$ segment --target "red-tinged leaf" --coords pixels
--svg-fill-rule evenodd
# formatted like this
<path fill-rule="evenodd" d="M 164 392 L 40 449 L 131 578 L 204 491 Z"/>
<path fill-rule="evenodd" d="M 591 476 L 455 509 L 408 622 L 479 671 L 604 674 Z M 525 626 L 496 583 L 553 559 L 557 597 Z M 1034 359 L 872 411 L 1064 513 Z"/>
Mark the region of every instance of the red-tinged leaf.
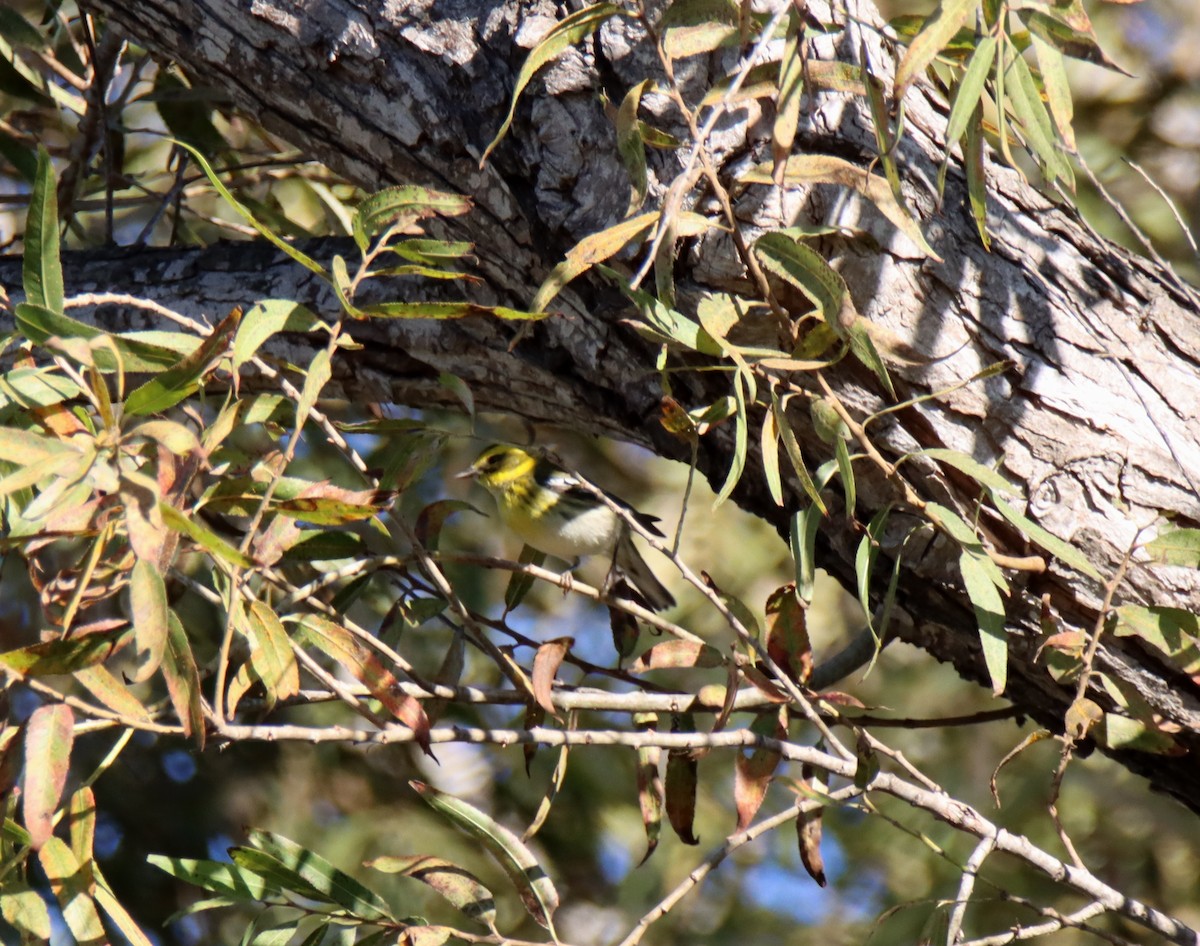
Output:
<path fill-rule="evenodd" d="M 149 561 L 140 558 L 134 565 L 130 581 L 130 603 L 137 650 L 138 667 L 132 679 L 136 683 L 144 682 L 152 676 L 160 666 L 168 635 L 167 626 L 168 605 L 165 583 L 161 572 Z"/>
<path fill-rule="evenodd" d="M 108 942 L 108 937 L 102 925 L 93 900 L 87 889 L 86 881 L 80 865 L 69 847 L 61 840 L 55 837 L 49 837 L 39 851 L 39 861 L 62 911 L 62 917 L 79 946 L 99 946 Z"/>
<path fill-rule="evenodd" d="M 801 861 L 807 872 L 820 887 L 824 888 L 827 883 L 820 846 L 822 834 L 823 807 L 818 807 L 810 811 L 802 811 L 796 820 L 798 844 Z"/>
<path fill-rule="evenodd" d="M 246 626 L 251 647 L 250 658 L 251 665 L 266 690 L 269 703 L 287 699 L 299 692 L 300 686 L 298 666 L 287 633 L 278 617 L 271 608 L 262 602 L 257 600 L 250 603 L 246 617 Z"/>
<path fill-rule="evenodd" d="M 68 640 L 54 640 L 0 653 L 0 666 L 22 677 L 27 676 L 35 677 L 73 673 L 79 669 L 101 663 L 121 649 L 132 637 L 128 630 L 121 630 L 74 637 Z"/>
<path fill-rule="evenodd" d="M 54 815 L 58 807 L 69 769 L 74 732 L 74 718 L 72 710 L 64 704 L 48 704 L 35 710 L 28 721 L 25 742 L 25 779 L 22 800 L 25 826 L 30 836 L 30 846 L 39 851 L 52 835 Z"/>
<path fill-rule="evenodd" d="M 1041 645 L 1038 650 L 1038 656 L 1045 647 L 1077 658 L 1081 657 L 1087 645 L 1088 637 L 1085 633 L 1078 631 L 1066 631 L 1050 635 Z"/>
<path fill-rule="evenodd" d="M 1064 719 L 1064 727 L 1067 736 L 1075 741 L 1084 738 L 1092 728 L 1103 719 L 1105 715 L 1103 709 L 1093 701 L 1087 698 L 1083 698 L 1073 702 L 1066 712 Z"/>
<path fill-rule="evenodd" d="M 532 853 L 512 832 L 472 805 L 415 780 L 409 783 L 428 804 L 457 827 L 482 844 L 505 871 L 517 889 L 525 909 L 538 924 L 549 930 L 555 939 L 552 917 L 559 903 L 559 897 L 551 880 Z"/>
<path fill-rule="evenodd" d="M 96 883 L 94 873 L 94 844 L 96 824 L 96 802 L 91 788 L 86 786 L 73 793 L 68 804 L 68 826 L 71 851 L 81 867 L 81 874 L 89 893 L 94 896 L 96 891 Z"/>
<path fill-rule="evenodd" d="M 713 668 L 722 666 L 724 658 L 720 651 L 709 645 L 698 642 L 679 640 L 670 640 L 654 645 L 642 654 L 629 668 L 629 672 L 636 674 L 658 669 L 701 668 Z"/>
<path fill-rule="evenodd" d="M 779 588 L 768 598 L 765 608 L 767 643 L 768 654 L 793 680 L 802 684 L 807 683 L 812 671 L 813 657 L 806 624 L 806 609 L 796 596 L 796 587 L 794 583 Z"/>
<path fill-rule="evenodd" d="M 681 841 L 689 845 L 699 845 L 699 839 L 693 833 L 698 781 L 698 763 L 691 750 L 669 750 L 664 789 L 665 805 L 669 823 Z"/>
<path fill-rule="evenodd" d="M 318 616 L 308 616 L 301 622 L 298 634 L 317 647 L 342 666 L 364 685 L 396 719 L 413 730 L 417 742 L 426 754 L 432 756 L 429 738 L 429 720 L 419 702 L 413 697 L 399 693 L 395 676 L 380 663 L 379 659 L 352 635 L 345 627 Z"/>
<path fill-rule="evenodd" d="M 573 637 L 563 637 L 548 641 L 539 646 L 534 658 L 532 674 L 532 681 L 535 698 L 540 706 L 550 715 L 560 719 L 553 702 L 553 685 L 558 670 L 574 642 Z"/>
<path fill-rule="evenodd" d="M 737 814 L 737 831 L 743 831 L 748 827 L 761 806 L 769 784 L 781 759 L 780 751 L 757 746 L 749 755 L 739 751 L 735 756 L 735 770 L 734 797 Z M 751 727 L 752 732 L 784 740 L 787 733 L 779 713 L 768 716 L 760 716 Z"/>
<path fill-rule="evenodd" d="M 195 739 L 200 750 L 204 748 L 206 732 L 200 690 L 200 682 L 197 666 L 183 626 L 174 611 L 168 611 L 168 644 L 163 656 L 162 667 L 170 701 L 186 735 Z"/>
<path fill-rule="evenodd" d="M 822 691 L 820 695 L 820 700 L 835 706 L 839 706 L 854 709 L 864 710 L 868 708 L 866 704 L 850 694 L 839 691 Z"/>
<path fill-rule="evenodd" d="M 87 691 L 106 707 L 130 719 L 146 722 L 150 720 L 150 713 L 143 704 L 129 689 L 125 684 L 103 665 L 95 665 L 75 671 L 74 677 Z"/>
<path fill-rule="evenodd" d="M 457 933 L 453 928 L 433 925 L 406 926 L 395 940 L 396 946 L 441 946 Z"/>
<path fill-rule="evenodd" d="M 222 359 L 242 317 L 242 309 L 236 306 L 213 330 L 194 351 L 129 394 L 125 401 L 126 416 L 152 414 L 168 409 L 194 392 L 200 385 L 204 375 Z"/>
<path fill-rule="evenodd" d="M 469 917 L 493 929 L 496 917 L 496 909 L 493 895 L 473 874 L 456 864 L 433 855 L 412 855 L 408 856 L 384 856 L 365 862 L 365 866 L 387 873 L 394 873 L 417 880 L 429 886 L 455 907 Z"/>
<path fill-rule="evenodd" d="M 664 801 L 664 786 L 660 772 L 661 750 L 658 746 L 641 747 L 637 751 L 637 785 L 640 809 L 647 840 L 647 849 L 638 866 L 644 864 L 654 852 L 660 840 Z M 657 715 L 652 713 L 639 713 L 634 716 L 634 727 L 642 731 L 654 731 L 657 727 Z"/>

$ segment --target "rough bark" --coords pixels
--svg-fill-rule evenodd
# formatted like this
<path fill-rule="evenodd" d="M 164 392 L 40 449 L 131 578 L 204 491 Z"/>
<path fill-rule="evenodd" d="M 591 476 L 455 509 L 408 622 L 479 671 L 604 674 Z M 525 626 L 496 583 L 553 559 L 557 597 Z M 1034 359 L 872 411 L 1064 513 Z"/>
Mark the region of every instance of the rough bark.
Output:
<path fill-rule="evenodd" d="M 891 366 L 901 399 L 946 390 L 999 360 L 1012 362 L 1005 372 L 920 403 L 871 428 L 882 453 L 892 460 L 922 445 L 963 450 L 1024 486 L 1030 516 L 1082 550 L 1104 575 L 1114 575 L 1138 533 L 1145 540 L 1168 513 L 1179 526 L 1200 522 L 1200 395 L 1195 304 L 1168 274 L 1093 234 L 1070 210 L 1053 204 L 997 163 L 988 168 L 991 253 L 980 246 L 961 177 L 952 167 L 940 209 L 934 192 L 947 108 L 921 86 L 908 95 L 905 139 L 897 156 L 908 201 L 942 263 L 926 258 L 867 204 L 827 185 L 781 195 L 766 186 L 741 191 L 736 206 L 748 232 L 800 218 L 857 227 L 871 237 L 827 242 L 862 316 L 934 362 Z M 451 237 L 476 242 L 483 301 L 522 306 L 569 245 L 622 216 L 628 185 L 598 93 L 617 99 L 629 85 L 657 71 L 651 52 L 633 21 L 617 22 L 543 71 L 527 90 L 508 140 L 481 171 L 477 159 L 504 116 L 519 63 L 554 14 L 553 5 L 338 2 L 320 4 L 93 0 L 86 4 L 137 41 L 171 58 L 293 143 L 368 189 L 410 180 L 472 195 L 478 210 L 447 225 Z M 677 458 L 682 450 L 653 420 L 660 393 L 645 343 L 618 322 L 630 314 L 608 288 L 581 280 L 556 301 L 564 315 L 539 324 L 510 354 L 511 326 L 482 320 L 432 324 L 390 322 L 356 327 L 355 336 L 370 343 L 339 379 L 350 396 L 424 404 L 447 399 L 433 379 L 445 369 L 471 383 L 479 405 L 646 444 Z M 81 258 L 67 267 L 69 291 L 130 285 L 179 309 L 218 315 L 231 303 L 278 294 L 327 305 L 317 286 L 270 251 L 240 247 Z M 1125 750 L 1115 757 L 1200 812 L 1200 686 L 1151 649 L 1132 639 L 1105 638 L 1098 664 L 1151 705 L 1190 753 L 1172 758 Z M 1043 574 L 1017 573 L 1008 607 L 1011 661 L 1008 696 L 1044 725 L 1058 729 L 1071 696 L 1035 659 L 1043 594 L 1066 629 L 1092 629 L 1104 590 L 1053 562 Z M 985 680 L 975 619 L 959 580 L 952 544 L 936 539 L 906 554 L 900 594 L 904 636 L 974 680 Z M 876 151 L 869 117 L 853 95 L 821 93 L 802 116 L 796 150 L 839 155 L 866 167 Z M 1137 555 L 1115 601 L 1200 609 L 1197 572 L 1155 564 Z M 753 104 L 723 121 L 710 146 L 723 175 L 769 158 L 769 124 Z M 687 249 L 681 291 L 746 286 L 726 237 L 703 237 Z M 896 53 L 875 31 L 851 24 L 843 33 L 813 40 L 812 56 L 858 60 L 863 43 L 878 71 L 889 74 Z M 830 571 L 851 583 L 859 533 L 837 512 L 824 522 L 822 544 Z M 972 497 L 944 470 L 907 464 L 902 470 L 920 494 L 970 510 Z M 838 396 L 858 412 L 886 406 L 870 374 L 844 365 L 829 374 Z M 786 519 L 767 494 L 756 452 L 734 497 L 743 507 L 782 526 Z M 727 393 L 719 373 L 681 377 L 674 395 L 691 407 Z M 860 522 L 897 496 L 892 484 L 863 470 L 857 510 Z M 710 477 L 723 477 L 732 453 L 731 435 L 721 429 L 703 440 L 701 466 Z M 682 81 L 694 91 L 725 72 L 731 58 L 689 59 Z M 660 198 L 677 170 L 677 155 L 653 157 L 651 199 Z M 984 522 L 997 549 L 1016 556 L 1033 551 L 1001 523 Z M 830 454 L 805 417 L 795 418 L 803 447 L 815 459 Z M 873 7 L 851 2 L 858 23 L 878 22 Z"/>

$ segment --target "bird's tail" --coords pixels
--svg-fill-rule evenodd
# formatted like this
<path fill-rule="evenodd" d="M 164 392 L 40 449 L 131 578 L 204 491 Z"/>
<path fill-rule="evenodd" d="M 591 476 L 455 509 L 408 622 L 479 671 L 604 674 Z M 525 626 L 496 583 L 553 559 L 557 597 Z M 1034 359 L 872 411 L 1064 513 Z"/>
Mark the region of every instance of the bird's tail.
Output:
<path fill-rule="evenodd" d="M 649 609 L 655 611 L 662 611 L 673 607 L 676 602 L 670 592 L 666 589 L 634 546 L 631 538 L 627 533 L 618 541 L 615 558 L 615 566 L 626 578 L 628 582 L 641 597 Z"/>

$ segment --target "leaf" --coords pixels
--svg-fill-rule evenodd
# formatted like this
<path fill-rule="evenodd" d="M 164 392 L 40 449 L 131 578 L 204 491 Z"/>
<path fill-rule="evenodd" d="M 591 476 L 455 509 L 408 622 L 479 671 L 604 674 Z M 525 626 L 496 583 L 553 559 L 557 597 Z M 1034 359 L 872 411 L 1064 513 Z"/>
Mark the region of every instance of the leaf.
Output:
<path fill-rule="evenodd" d="M 603 262 L 619 252 L 628 242 L 649 230 L 660 217 L 656 210 L 620 222 L 603 230 L 585 237 L 567 252 L 565 259 L 556 266 L 539 288 L 531 305 L 532 311 L 542 312 L 563 287 L 596 264 Z"/>
<path fill-rule="evenodd" d="M 148 863 L 185 882 L 222 895 L 236 901 L 254 902 L 277 898 L 281 893 L 280 885 L 263 877 L 252 870 L 242 868 L 233 863 L 170 857 L 151 853 L 147 858 Z"/>
<path fill-rule="evenodd" d="M 775 117 L 772 129 L 772 153 L 774 164 L 773 176 L 776 185 L 782 188 L 784 170 L 792 150 L 799 119 L 802 98 L 804 74 L 803 45 L 805 37 L 805 28 L 802 16 L 796 8 L 789 12 L 787 35 L 779 67 L 778 82 L 778 93 L 775 104 Z"/>
<path fill-rule="evenodd" d="M 280 332 L 308 333 L 323 325 L 320 319 L 308 308 L 293 300 L 283 299 L 267 299 L 256 302 L 241 318 L 232 347 L 232 370 L 235 375 L 241 367 L 253 358 L 264 343 L 274 335 Z"/>
<path fill-rule="evenodd" d="M 108 941 L 106 934 L 89 891 L 83 869 L 68 846 L 56 837 L 49 837 L 38 853 L 39 862 L 62 909 L 62 917 L 77 943 L 87 946 L 97 946 Z"/>
<path fill-rule="evenodd" d="M 250 664 L 265 690 L 269 704 L 292 697 L 300 691 L 299 671 L 288 635 L 276 613 L 262 601 L 255 600 L 250 602 L 246 613 L 245 631 L 250 647 Z"/>
<path fill-rule="evenodd" d="M 857 317 L 847 325 L 846 331 L 852 351 L 857 359 L 874 373 L 890 397 L 894 400 L 897 396 L 886 367 L 871 337 L 869 323 Z"/>
<path fill-rule="evenodd" d="M 0 916 L 18 933 L 25 937 L 31 937 L 47 944 L 51 941 L 51 921 L 48 908 L 40 893 L 24 884 L 10 880 L 6 883 L 4 892 L 0 899 Z"/>
<path fill-rule="evenodd" d="M 39 851 L 51 838 L 54 825 L 54 816 L 59 804 L 69 769 L 74 733 L 74 716 L 70 707 L 63 704 L 46 704 L 35 709 L 27 724 L 25 740 L 25 779 L 22 797 L 22 810 L 25 826 L 29 833 L 31 848 Z"/>
<path fill-rule="evenodd" d="M 1023 56 L 1014 52 L 1009 62 L 1009 76 L 1005 87 L 1008 92 L 1008 101 L 1025 134 L 1027 144 L 1049 183 L 1062 179 L 1070 188 L 1074 186 L 1073 172 L 1057 141 L 1054 129 L 1030 69 Z"/>
<path fill-rule="evenodd" d="M 166 526 L 186 536 L 202 548 L 235 567 L 248 568 L 253 566 L 254 562 L 219 536 L 193 516 L 186 516 L 179 510 L 164 501 L 159 504 L 159 511 Z"/>
<path fill-rule="evenodd" d="M 1074 115 L 1073 99 L 1062 53 L 1053 45 L 1034 35 L 1032 39 L 1048 107 L 1059 137 L 1069 151 L 1075 151 L 1077 146 L 1072 124 Z"/>
<path fill-rule="evenodd" d="M 369 690 L 395 718 L 411 729 L 418 744 L 427 755 L 431 755 L 428 717 L 415 697 L 399 693 L 395 676 L 360 642 L 343 626 L 316 615 L 306 615 L 299 624 L 297 633 L 298 643 L 307 642 L 317 647 L 343 667 Z"/>
<path fill-rule="evenodd" d="M 686 845 L 699 845 L 699 839 L 693 832 L 698 781 L 698 763 L 690 749 L 673 749 L 668 752 L 664 790 L 664 799 L 669 823 L 680 840 Z M 686 731 L 694 731 L 694 726 L 685 723 Z M 680 714 L 686 716 L 690 719 L 690 714 Z"/>
<path fill-rule="evenodd" d="M 965 474 L 982 486 L 992 491 L 1015 495 L 1019 493 L 1018 488 L 994 470 L 962 452 L 943 448 L 928 448 L 916 452 L 913 456 L 924 456 L 942 462 Z"/>
<path fill-rule="evenodd" d="M 640 811 L 647 840 L 647 849 L 638 866 L 645 863 L 657 847 L 661 834 L 664 789 L 659 770 L 661 750 L 658 746 L 638 747 L 636 776 Z M 652 713 L 636 713 L 633 719 L 634 727 L 640 731 L 654 731 L 657 727 L 657 715 Z"/>
<path fill-rule="evenodd" d="M 236 306 L 191 353 L 129 394 L 125 402 L 125 413 L 134 416 L 157 413 L 173 406 L 196 391 L 203 377 L 224 355 L 230 338 L 236 330 L 242 315 L 242 310 Z"/>
<path fill-rule="evenodd" d="M 631 191 L 626 211 L 627 216 L 638 210 L 646 200 L 648 184 L 645 144 L 641 132 L 642 124 L 637 116 L 641 98 L 645 91 L 653 86 L 652 80 L 646 79 L 629 89 L 622 101 L 615 117 L 617 149 L 630 179 Z"/>
<path fill-rule="evenodd" d="M 140 558 L 134 563 L 130 580 L 130 598 L 131 616 L 135 634 L 138 665 L 133 677 L 134 683 L 141 683 L 151 678 L 161 663 L 168 637 L 167 620 L 168 608 L 165 582 L 157 564 Z"/>
<path fill-rule="evenodd" d="M 15 311 L 17 328 L 34 344 L 45 345 L 53 336 L 65 339 L 101 340 L 104 344 L 93 344 L 87 352 L 97 366 L 104 372 L 117 371 L 156 373 L 177 363 L 182 352 L 160 344 L 148 342 L 138 336 L 147 333 L 130 333 L 123 335 L 110 335 L 90 325 L 44 307 L 26 302 L 17 304 Z M 178 338 L 186 338 L 189 344 L 199 341 L 181 333 L 171 333 Z"/>
<path fill-rule="evenodd" d="M 1067 564 L 1084 574 L 1098 581 L 1103 581 L 1102 576 L 1085 554 L 1074 546 L 1055 536 L 1005 502 L 993 492 L 990 497 L 995 508 L 1006 520 L 1019 529 L 1033 542 Z"/>
<path fill-rule="evenodd" d="M 28 209 L 24 236 L 23 283 L 27 303 L 43 307 L 57 313 L 63 312 L 65 293 L 59 251 L 59 223 L 55 176 L 49 154 L 44 146 L 39 145 L 36 175 Z"/>
<path fill-rule="evenodd" d="M 200 168 L 214 188 L 245 221 L 263 237 L 295 262 L 324 279 L 329 280 L 330 276 L 322 266 L 288 242 L 284 240 L 271 229 L 262 223 L 242 204 L 233 195 L 219 178 L 203 154 L 185 142 L 174 139 L 168 139 L 187 151 Z"/>
<path fill-rule="evenodd" d="M 369 921 L 395 920 L 388 905 L 380 895 L 312 851 L 281 835 L 266 831 L 254 830 L 249 833 L 248 841 L 255 848 L 275 858 L 289 870 L 293 871 L 324 896 L 348 910 L 353 915 Z"/>
<path fill-rule="evenodd" d="M 353 237 L 360 250 L 365 253 L 374 237 L 398 221 L 422 219 L 431 216 L 456 216 L 465 214 L 471 210 L 472 200 L 467 196 L 433 190 L 412 183 L 380 190 L 362 200 L 355 212 L 352 225 Z"/>
<path fill-rule="evenodd" d="M 593 5 L 577 11 L 554 25 L 530 52 L 517 75 L 508 113 L 495 137 L 487 146 L 480 160 L 480 167 L 483 167 L 491 153 L 503 138 L 511 126 L 519 98 L 527 84 L 541 67 L 555 58 L 569 47 L 592 33 L 614 15 L 627 15 L 615 4 L 606 2 Z"/>
<path fill-rule="evenodd" d="M 126 643 L 131 635 L 124 629 L 119 631 L 104 633 L 96 633 L 64 640 L 54 640 L 0 653 L 0 666 L 20 676 L 38 677 L 72 673 L 79 669 L 104 662 Z"/>
<path fill-rule="evenodd" d="M 716 647 L 696 641 L 678 640 L 670 640 L 651 646 L 629 667 L 629 673 L 638 674 L 658 669 L 674 669 L 713 668 L 722 666 L 725 662 L 724 655 Z"/>
<path fill-rule="evenodd" d="M 163 655 L 162 669 L 172 707 L 184 730 L 185 735 L 195 739 L 199 748 L 204 749 L 206 731 L 201 698 L 199 674 L 194 657 L 181 621 L 173 610 L 168 612 L 168 634 L 167 647 Z"/>
<path fill-rule="evenodd" d="M 574 637 L 560 637 L 541 644 L 535 653 L 531 677 L 534 695 L 538 703 L 548 714 L 561 719 L 553 701 L 553 683 L 558 670 L 574 642 Z"/>
<path fill-rule="evenodd" d="M 798 440 L 786 414 L 787 397 L 780 399 L 776 390 L 772 386 L 772 412 L 775 416 L 778 430 L 793 469 L 805 492 L 820 515 L 827 515 L 827 510 L 822 498 L 806 467 Z"/>
<path fill-rule="evenodd" d="M 468 917 L 477 920 L 490 928 L 494 927 L 496 916 L 496 908 L 493 894 L 472 873 L 454 863 L 432 855 L 413 855 L 409 856 L 382 856 L 366 862 L 366 866 L 385 873 L 394 873 L 417 880 L 427 885 Z"/>
<path fill-rule="evenodd" d="M 904 98 L 910 85 L 928 68 L 966 22 L 968 17 L 978 7 L 978 0 L 942 0 L 908 48 L 896 71 L 894 99 L 898 102 Z"/>
<path fill-rule="evenodd" d="M 534 321 L 546 318 L 551 313 L 523 311 L 502 306 L 488 306 L 467 302 L 392 302 L 364 305 L 356 308 L 356 312 L 362 317 L 448 320 L 476 316 L 495 317 L 511 321 Z"/>
<path fill-rule="evenodd" d="M 1141 547 L 1156 561 L 1165 564 L 1200 569 L 1200 530 L 1167 526 L 1163 528 L 1155 538 Z"/>
<path fill-rule="evenodd" d="M 727 500 L 739 482 L 744 469 L 748 450 L 748 426 L 746 400 L 743 377 L 747 377 L 739 370 L 734 377 L 734 392 L 736 403 L 734 454 L 727 476 L 713 504 L 714 509 Z"/>
<path fill-rule="evenodd" d="M 537 580 L 531 575 L 519 572 L 514 572 L 507 583 L 504 596 L 505 614 L 509 613 L 517 607 L 532 588 Z M 547 558 L 544 553 L 526 544 L 522 548 L 518 558 L 519 564 L 531 564 L 541 567 Z"/>
<path fill-rule="evenodd" d="M 802 810 L 796 819 L 797 839 L 801 861 L 806 871 L 819 886 L 824 888 L 827 884 L 823 858 L 820 848 L 822 836 L 823 806 L 810 811 Z"/>
<path fill-rule="evenodd" d="M 988 35 L 980 38 L 963 75 L 955 87 L 953 104 L 947 124 L 946 139 L 948 143 L 956 142 L 963 136 L 970 120 L 981 100 L 984 87 L 996 58 L 997 40 L 994 36 Z"/>
<path fill-rule="evenodd" d="M 762 235 L 755 244 L 754 249 L 764 268 L 799 289 L 812 303 L 824 321 L 840 333 L 842 329 L 841 316 L 846 287 L 842 279 L 816 251 L 792 238 L 777 232 L 769 232 Z"/>
<path fill-rule="evenodd" d="M 748 755 L 741 751 L 735 753 L 734 799 L 737 816 L 736 830 L 740 832 L 746 830 L 761 806 L 769 784 L 782 756 L 779 750 L 757 747 Z M 786 739 L 786 732 L 777 713 L 760 715 L 751 727 L 752 732 L 777 739 Z"/>
<path fill-rule="evenodd" d="M 122 681 L 103 665 L 93 665 L 75 671 L 74 676 L 77 682 L 106 707 L 132 720 L 143 722 L 151 722 L 151 715 L 147 709 Z"/>
<path fill-rule="evenodd" d="M 815 542 L 822 513 L 815 505 L 811 505 L 793 515 L 789 532 L 789 545 L 795 566 L 798 599 L 807 604 L 811 604 L 815 586 L 816 553 Z"/>
<path fill-rule="evenodd" d="M 845 510 L 847 518 L 853 518 L 856 510 L 856 483 L 850 453 L 845 439 L 839 436 L 834 441 L 836 461 L 845 496 Z"/>
<path fill-rule="evenodd" d="M 780 472 L 778 434 L 776 427 L 776 414 L 772 411 L 766 411 L 761 428 L 760 447 L 764 475 L 771 496 L 777 506 L 784 506 L 784 499 L 782 481 Z"/>
<path fill-rule="evenodd" d="M 559 903 L 558 894 L 552 882 L 529 849 L 510 831 L 474 806 L 415 779 L 408 783 L 431 807 L 458 828 L 482 844 L 492 857 L 499 863 L 515 886 L 526 910 L 537 923 L 547 929 L 557 941 L 551 918 Z"/>
<path fill-rule="evenodd" d="M 959 558 L 960 571 L 978 623 L 984 660 L 988 670 L 994 695 L 1000 696 L 1004 691 L 1007 683 L 1007 635 L 1004 606 L 999 592 L 977 554 L 964 549 Z"/>
<path fill-rule="evenodd" d="M 1060 10 L 1056 9 L 1052 12 L 1044 13 L 1038 10 L 1022 11 L 1021 16 L 1033 36 L 1035 44 L 1039 41 L 1052 46 L 1064 55 L 1098 65 L 1131 77 L 1133 76 L 1108 58 L 1101 48 L 1089 21 L 1083 30 L 1077 29 L 1057 17 Z"/>
<path fill-rule="evenodd" d="M 967 176 L 969 202 L 983 248 L 990 252 L 991 237 L 987 229 L 987 185 L 983 146 L 982 107 L 978 105 L 967 126 L 967 140 L 964 152 L 964 160 Z"/>
<path fill-rule="evenodd" d="M 1185 751 L 1171 736 L 1148 725 L 1144 722 L 1113 713 L 1106 713 L 1102 722 L 1093 732 L 1097 740 L 1106 747 L 1113 750 L 1135 750 L 1152 753 L 1177 755 Z"/>
<path fill-rule="evenodd" d="M 793 680 L 801 684 L 806 684 L 811 674 L 813 665 L 813 655 L 806 622 L 806 609 L 797 596 L 795 584 L 786 584 L 775 590 L 768 598 L 765 606 L 766 632 L 766 644 L 768 655 Z"/>

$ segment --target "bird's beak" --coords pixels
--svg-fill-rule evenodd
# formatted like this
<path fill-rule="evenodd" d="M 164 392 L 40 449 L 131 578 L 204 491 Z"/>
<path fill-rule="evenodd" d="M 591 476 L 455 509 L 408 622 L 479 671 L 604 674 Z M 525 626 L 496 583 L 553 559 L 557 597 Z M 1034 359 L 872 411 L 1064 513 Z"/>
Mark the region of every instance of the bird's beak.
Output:
<path fill-rule="evenodd" d="M 477 475 L 477 471 L 472 467 L 458 473 L 454 475 L 453 479 L 468 479 L 473 478 Z"/>

